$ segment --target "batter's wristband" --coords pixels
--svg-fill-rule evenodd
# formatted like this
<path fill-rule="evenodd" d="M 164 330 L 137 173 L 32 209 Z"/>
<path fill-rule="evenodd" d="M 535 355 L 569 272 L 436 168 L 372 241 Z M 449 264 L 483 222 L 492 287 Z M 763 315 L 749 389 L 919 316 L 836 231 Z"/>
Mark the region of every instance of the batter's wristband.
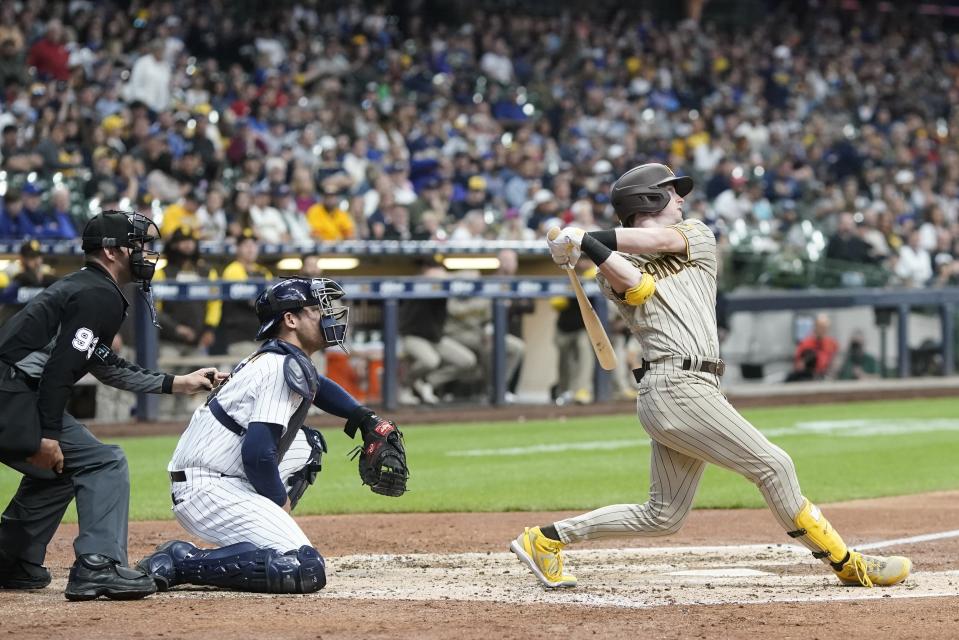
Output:
<path fill-rule="evenodd" d="M 592 231 L 585 234 L 597 240 L 612 251 L 617 251 L 617 238 L 615 229 L 610 229 L 608 230 Z"/>
<path fill-rule="evenodd" d="M 612 250 L 604 244 L 592 236 L 590 232 L 583 236 L 581 244 L 582 252 L 588 256 L 593 261 L 596 266 L 600 266 L 610 257 Z"/>

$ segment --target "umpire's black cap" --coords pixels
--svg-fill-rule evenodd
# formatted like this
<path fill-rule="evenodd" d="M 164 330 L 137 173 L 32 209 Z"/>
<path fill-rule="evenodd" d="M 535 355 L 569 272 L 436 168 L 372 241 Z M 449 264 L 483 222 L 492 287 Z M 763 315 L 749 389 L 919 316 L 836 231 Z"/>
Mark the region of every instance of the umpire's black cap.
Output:
<path fill-rule="evenodd" d="M 118 211 L 104 211 L 91 218 L 85 225 L 82 235 L 82 248 L 84 252 L 90 252 L 105 247 L 118 247 L 123 246 L 133 248 L 137 245 L 159 238 L 159 232 L 151 233 L 151 227 L 156 230 L 154 223 L 146 217 L 139 214 L 130 214 Z"/>

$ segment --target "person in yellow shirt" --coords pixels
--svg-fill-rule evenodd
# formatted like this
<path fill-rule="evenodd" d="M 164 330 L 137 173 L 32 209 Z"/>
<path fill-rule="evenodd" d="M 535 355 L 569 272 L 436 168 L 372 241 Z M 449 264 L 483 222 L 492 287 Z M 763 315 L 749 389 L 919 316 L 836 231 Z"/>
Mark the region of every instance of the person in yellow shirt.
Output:
<path fill-rule="evenodd" d="M 222 303 L 222 316 L 211 353 L 245 356 L 257 349 L 259 345 L 250 338 L 256 334 L 260 324 L 255 312 L 254 303 L 256 295 L 262 287 L 258 287 L 256 291 L 246 299 L 227 300 Z M 268 281 L 273 279 L 272 273 L 265 267 L 257 263 L 259 255 L 259 241 L 251 229 L 244 229 L 236 243 L 236 259 L 224 268 L 221 280 L 239 282 L 254 280 Z"/>
<path fill-rule="evenodd" d="M 313 237 L 318 240 L 333 241 L 352 239 L 356 238 L 356 229 L 351 215 L 346 211 L 340 208 L 341 195 L 339 191 L 331 186 L 325 186 L 322 200 L 309 208 L 306 213 Z"/>
<path fill-rule="evenodd" d="M 169 205 L 164 211 L 160 229 L 162 237 L 170 237 L 179 227 L 189 227 L 197 230 L 199 221 L 197 213 L 202 201 L 199 194 L 191 189 L 180 202 Z"/>

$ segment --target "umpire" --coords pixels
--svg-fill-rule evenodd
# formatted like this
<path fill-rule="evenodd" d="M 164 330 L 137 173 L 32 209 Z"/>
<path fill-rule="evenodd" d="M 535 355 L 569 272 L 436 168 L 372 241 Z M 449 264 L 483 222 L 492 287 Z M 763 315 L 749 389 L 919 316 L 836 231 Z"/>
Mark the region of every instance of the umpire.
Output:
<path fill-rule="evenodd" d="M 211 388 L 216 371 L 207 368 L 179 377 L 140 368 L 121 358 L 108 349 L 130 306 L 119 288 L 132 281 L 141 285 L 147 300 L 157 255 L 146 246 L 160 235 L 153 222 L 141 215 L 106 210 L 89 221 L 83 231 L 84 267 L 47 288 L 0 328 L 0 461 L 24 474 L 16 494 L 0 518 L 0 587 L 10 589 L 40 589 L 50 584 L 50 573 L 42 566 L 48 546 L 68 506 L 75 496 L 80 530 L 74 544 L 76 557 L 64 595 L 70 600 L 91 600 L 103 595 L 113 599 L 139 599 L 156 591 L 153 579 L 126 566 L 129 480 L 126 458 L 119 447 L 101 443 L 65 410 L 72 386 L 89 371 L 106 384 L 130 391 L 155 393 L 196 392 Z"/>

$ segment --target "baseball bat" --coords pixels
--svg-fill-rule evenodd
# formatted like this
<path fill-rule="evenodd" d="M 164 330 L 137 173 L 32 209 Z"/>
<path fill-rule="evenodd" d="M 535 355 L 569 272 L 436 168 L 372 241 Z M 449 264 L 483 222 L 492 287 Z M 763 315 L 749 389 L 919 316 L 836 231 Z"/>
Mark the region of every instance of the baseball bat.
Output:
<path fill-rule="evenodd" d="M 587 297 L 578 277 L 575 273 L 572 265 L 568 265 L 563 268 L 567 273 L 578 303 L 586 331 L 600 366 L 605 370 L 610 371 L 616 369 L 617 359 L 607 334 L 592 305 Z M 554 227 L 548 231 L 547 239 L 554 240 L 560 232 L 559 227 Z"/>

